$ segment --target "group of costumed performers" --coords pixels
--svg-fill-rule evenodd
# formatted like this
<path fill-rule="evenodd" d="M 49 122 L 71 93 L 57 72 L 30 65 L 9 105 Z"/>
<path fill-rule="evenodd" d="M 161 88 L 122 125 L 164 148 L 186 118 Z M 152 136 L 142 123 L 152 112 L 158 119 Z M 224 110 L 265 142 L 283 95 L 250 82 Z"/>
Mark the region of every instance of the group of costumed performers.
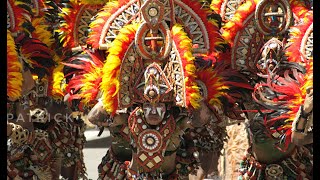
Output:
<path fill-rule="evenodd" d="M 221 15 L 224 22 L 222 29 L 222 36 L 231 44 L 231 60 L 233 67 L 239 70 L 242 74 L 246 74 L 254 88 L 252 95 L 251 111 L 248 110 L 249 121 L 245 122 L 249 141 L 249 148 L 240 162 L 239 175 L 238 179 L 313 179 L 313 151 L 312 147 L 313 139 L 313 60 L 313 1 L 285 0 L 274 1 L 260 0 L 234 1 L 221 1 L 211 3 L 211 8 Z"/>
<path fill-rule="evenodd" d="M 7 125 L 8 149 L 8 179 L 87 179 L 83 156 L 85 124 L 83 118 L 98 126 L 102 134 L 105 127 L 110 131 L 112 143 L 98 166 L 99 179 L 204 179 L 208 178 L 237 179 L 312 179 L 313 163 L 312 141 L 313 113 L 313 16 L 312 1 L 290 0 L 212 0 L 114 0 L 7 0 L 7 69 L 8 73 L 7 90 L 8 121 Z M 232 141 L 227 135 L 227 125 L 245 123 L 245 128 L 237 134 L 247 133 L 248 149 L 232 171 L 240 177 L 227 177 L 218 167 L 226 141 Z M 241 143 L 234 151 L 241 148 Z"/>
<path fill-rule="evenodd" d="M 60 62 L 63 58 L 68 58 L 60 48 L 59 41 L 55 39 L 56 35 L 54 28 L 57 23 L 51 19 L 50 2 L 34 1 L 7 0 L 7 5 L 7 122 L 7 136 L 8 140 L 7 153 L 7 179 L 75 179 L 86 178 L 86 171 L 83 159 L 82 150 L 85 142 L 84 133 L 85 125 L 74 108 L 63 101 L 64 97 L 63 84 L 64 75 L 61 71 L 63 70 L 63 66 Z"/>

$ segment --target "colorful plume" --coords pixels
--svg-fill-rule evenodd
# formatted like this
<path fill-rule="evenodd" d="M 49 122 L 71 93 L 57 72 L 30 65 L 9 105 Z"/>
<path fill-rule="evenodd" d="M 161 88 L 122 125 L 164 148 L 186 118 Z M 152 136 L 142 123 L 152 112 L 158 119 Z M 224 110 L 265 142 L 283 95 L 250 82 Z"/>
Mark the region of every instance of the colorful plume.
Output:
<path fill-rule="evenodd" d="M 199 102 L 201 98 L 201 96 L 199 90 L 195 81 L 196 75 L 196 68 L 194 63 L 195 59 L 195 58 L 192 53 L 192 42 L 191 40 L 184 31 L 182 25 L 178 24 L 175 24 L 172 29 L 172 35 L 173 41 L 179 53 L 179 54 L 182 64 L 184 75 L 186 100 L 186 106 L 189 108 L 193 108 L 197 109 L 200 107 Z"/>
<path fill-rule="evenodd" d="M 60 18 L 63 19 L 59 25 L 59 29 L 56 30 L 57 33 L 59 33 L 59 37 L 60 41 L 62 44 L 62 46 L 68 50 L 71 50 L 71 48 L 75 47 L 76 39 L 75 41 L 74 36 L 77 20 L 77 16 L 79 12 L 83 5 L 82 5 L 78 3 L 69 3 L 68 6 L 61 8 L 61 10 L 59 14 Z"/>
<path fill-rule="evenodd" d="M 21 95 L 23 78 L 22 77 L 22 65 L 20 61 L 19 60 L 19 56 L 17 51 L 16 48 L 14 40 L 9 30 L 7 30 L 7 96 L 11 99 L 18 99 Z"/>
<path fill-rule="evenodd" d="M 94 53 L 87 51 L 91 58 L 91 63 L 86 68 L 86 72 L 88 73 L 83 74 L 83 78 L 81 83 L 84 85 L 81 88 L 81 98 L 82 98 L 81 102 L 84 104 L 89 104 L 87 105 L 93 104 L 94 100 L 97 98 L 100 87 L 100 84 L 102 80 L 103 74 L 103 63 L 104 57 L 97 51 Z"/>
<path fill-rule="evenodd" d="M 232 45 L 235 37 L 237 33 L 238 32 L 244 28 L 244 22 L 250 14 L 254 13 L 256 6 L 256 5 L 259 0 L 248 0 L 240 6 L 239 7 L 236 11 L 234 15 L 231 20 L 226 23 L 223 27 L 223 30 L 222 37 L 226 40 Z"/>
<path fill-rule="evenodd" d="M 59 63 L 54 69 L 52 74 L 52 80 L 50 84 L 48 85 L 52 87 L 51 90 L 51 95 L 53 99 L 58 100 L 63 100 L 64 95 L 64 91 L 66 84 L 63 84 L 64 77 L 63 70 L 64 65 Z"/>
<path fill-rule="evenodd" d="M 130 45 L 134 40 L 136 32 L 139 26 L 138 24 L 130 24 L 123 27 L 113 42 L 109 50 L 108 51 L 108 55 L 105 62 L 103 69 L 103 74 L 101 86 L 102 96 L 102 100 L 105 108 L 108 113 L 114 115 L 118 106 L 117 94 L 120 88 L 119 75 L 120 70 L 120 66 L 126 52 Z"/>
<path fill-rule="evenodd" d="M 290 46 L 285 50 L 285 54 L 288 58 L 288 61 L 292 62 L 296 62 L 300 64 L 304 64 L 308 62 L 307 61 L 306 58 L 302 55 L 301 48 L 302 43 L 306 43 L 302 41 L 304 40 L 303 39 L 305 34 L 310 26 L 313 26 L 313 14 L 306 13 L 306 17 L 303 17 L 304 21 L 303 23 L 297 25 L 290 28 L 290 32 L 289 34 L 290 38 L 288 40 L 290 44 Z"/>
<path fill-rule="evenodd" d="M 308 9 L 305 3 L 305 1 L 297 0 L 290 0 L 290 3 L 289 1 L 291 8 L 292 12 L 296 15 L 298 19 L 299 19 L 310 16 L 310 13 L 312 17 L 313 11 L 310 11 L 310 9 Z"/>
<path fill-rule="evenodd" d="M 53 44 L 55 40 L 53 39 L 53 35 L 51 31 L 49 31 L 49 25 L 45 24 L 46 21 L 44 17 L 39 17 L 41 18 L 34 18 L 32 21 L 33 28 L 34 27 L 36 27 L 34 31 L 32 33 L 32 37 L 36 38 L 43 42 L 45 44 L 50 48 L 52 49 Z"/>
<path fill-rule="evenodd" d="M 278 148 L 285 151 L 291 141 L 292 123 L 296 116 L 301 105 L 303 105 L 307 92 L 307 88 L 312 87 L 313 85 L 313 63 L 311 62 L 306 65 L 306 72 L 304 73 L 299 71 L 295 68 L 285 70 L 283 75 L 277 75 L 268 78 L 267 83 L 261 83 L 256 85 L 253 96 L 254 100 L 268 109 L 275 111 L 283 110 L 287 113 L 283 113 L 273 118 L 267 118 L 263 121 L 268 131 L 272 134 L 276 132 L 281 134 L 280 142 L 285 143 L 284 149 Z M 300 67 L 298 65 L 294 67 Z"/>
<path fill-rule="evenodd" d="M 44 77 L 46 75 L 50 75 L 50 69 L 54 67 L 56 63 L 53 59 L 52 54 L 52 50 L 47 47 L 49 46 L 47 46 L 39 40 L 34 38 L 25 37 L 19 42 L 20 44 L 20 52 L 22 57 L 23 55 L 23 60 L 27 63 L 32 73 L 37 75 L 40 79 Z"/>
<path fill-rule="evenodd" d="M 26 28 L 25 29 L 24 23 L 30 23 L 31 19 L 31 9 L 28 4 L 23 1 L 15 0 L 8 0 L 7 3 L 7 12 L 10 17 L 10 26 L 11 24 L 10 31 L 12 32 L 16 32 L 20 30 L 24 30 L 28 32 L 30 31 Z"/>
<path fill-rule="evenodd" d="M 79 100 L 80 103 L 79 106 L 90 106 L 96 102 L 94 101 L 98 95 L 100 83 L 102 78 L 102 74 L 103 62 L 104 59 L 100 52 L 98 51 L 93 52 L 87 49 L 83 49 L 83 52 L 73 56 L 66 62 L 61 63 L 67 68 L 69 68 L 69 70 L 64 71 L 67 84 L 65 90 L 65 94 L 69 93 L 70 97 L 68 99 L 69 103 L 73 100 Z"/>
<path fill-rule="evenodd" d="M 237 102 L 244 101 L 242 93 L 247 93 L 253 89 L 246 78 L 234 69 L 231 69 L 227 62 L 215 62 L 212 67 L 207 68 L 197 72 L 198 79 L 206 85 L 208 96 L 206 100 L 209 105 L 218 109 L 227 111 L 230 105 L 231 108 Z"/>
<path fill-rule="evenodd" d="M 222 13 L 221 12 L 221 5 L 223 4 L 224 0 L 212 0 L 211 5 L 210 3 L 210 8 L 218 14 Z"/>
<path fill-rule="evenodd" d="M 209 18 L 209 17 L 213 12 L 208 8 L 209 9 L 204 9 L 202 4 L 199 1 L 195 0 L 182 0 L 182 2 L 189 6 L 197 15 L 198 16 L 199 16 L 206 28 L 207 33 L 208 33 L 210 45 L 208 46 L 210 47 L 209 52 L 210 53 L 217 51 L 217 48 L 224 48 L 224 44 L 226 44 L 226 41 L 222 38 L 219 30 L 219 26 L 217 20 Z"/>
<path fill-rule="evenodd" d="M 92 48 L 97 49 L 99 48 L 99 41 L 101 37 L 102 31 L 104 27 L 105 24 L 112 14 L 114 14 L 120 7 L 129 2 L 128 0 L 120 0 L 118 1 L 111 1 L 106 4 L 101 10 L 101 11 L 97 13 L 97 16 L 94 21 L 91 22 L 89 26 L 90 27 L 90 31 L 88 36 L 87 43 L 88 44 L 92 46 Z"/>

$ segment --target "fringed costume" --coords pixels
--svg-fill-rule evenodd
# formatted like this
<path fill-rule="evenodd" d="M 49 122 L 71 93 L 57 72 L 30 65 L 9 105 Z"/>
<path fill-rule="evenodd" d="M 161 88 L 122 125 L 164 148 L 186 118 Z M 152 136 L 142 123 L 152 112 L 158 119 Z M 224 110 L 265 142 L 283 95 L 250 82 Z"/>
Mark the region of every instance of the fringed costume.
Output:
<path fill-rule="evenodd" d="M 59 44 L 55 43 L 54 29 L 51 26 L 56 22 L 51 19 L 50 2 L 36 1 L 17 1 L 8 1 L 7 7 L 8 19 L 8 49 L 7 63 L 8 77 L 8 86 L 7 90 L 8 100 L 8 124 L 7 126 L 9 139 L 8 152 L 8 179 L 15 179 L 19 178 L 26 179 L 43 179 L 47 178 L 52 179 L 59 179 L 60 174 L 65 178 L 75 179 L 85 178 L 85 169 L 82 151 L 84 143 L 84 125 L 74 120 L 71 109 L 63 101 L 64 95 L 64 74 L 62 73 L 63 67 L 60 61 L 65 57 L 59 50 Z M 73 166 L 69 172 L 60 172 Z"/>
<path fill-rule="evenodd" d="M 77 108 L 82 111 L 90 110 L 88 117 L 91 122 L 100 126 L 108 127 L 112 136 L 112 145 L 99 166 L 99 179 L 139 179 L 144 178 L 183 179 L 191 173 L 196 173 L 203 152 L 209 152 L 219 154 L 223 144 L 225 127 L 218 126 L 225 115 L 233 119 L 240 118 L 239 104 L 243 103 L 242 94 L 253 89 L 247 82 L 246 77 L 231 69 L 230 61 L 225 58 L 228 45 L 219 32 L 220 22 L 219 16 L 211 11 L 207 2 L 189 1 L 175 1 L 171 0 L 157 1 L 122 0 L 107 2 L 98 12 L 89 25 L 88 37 L 81 49 L 74 48 L 72 35 L 79 32 L 67 33 L 61 32 L 61 39 L 66 49 L 71 49 L 74 55 L 66 61 L 64 71 L 67 82 L 66 90 L 68 94 L 68 101 L 73 101 Z M 65 29 L 70 24 L 62 24 Z M 81 51 L 76 54 L 77 49 Z"/>
<path fill-rule="evenodd" d="M 307 137 L 312 129 L 312 115 L 303 112 L 303 106 L 306 95 L 312 84 L 313 70 L 312 66 L 313 48 L 312 40 L 313 36 L 312 1 L 281 0 L 283 1 L 247 0 L 248 1 L 212 1 L 210 7 L 218 11 L 224 22 L 222 29 L 222 36 L 231 44 L 231 63 L 233 67 L 250 79 L 250 83 L 255 86 L 252 95 L 253 101 L 247 107 L 248 120 L 246 126 L 250 146 L 240 163 L 240 179 L 312 179 L 313 160 L 310 145 L 296 145 L 295 137 L 291 137 L 292 131 L 297 131 L 295 127 L 301 116 L 308 120 L 303 130 Z"/>
<path fill-rule="evenodd" d="M 7 0 L 7 78 L 8 114 L 7 133 L 9 141 L 8 152 L 8 179 L 88 179 L 83 158 L 83 150 L 86 140 L 84 134 L 86 127 L 84 117 L 100 128 L 100 134 L 106 127 L 110 131 L 112 143 L 98 167 L 99 179 L 201 179 L 205 178 L 240 179 L 312 179 L 313 162 L 310 138 L 313 132 L 312 94 L 313 90 L 313 1 L 285 0 L 271 1 L 263 0 L 99 0 Z"/>

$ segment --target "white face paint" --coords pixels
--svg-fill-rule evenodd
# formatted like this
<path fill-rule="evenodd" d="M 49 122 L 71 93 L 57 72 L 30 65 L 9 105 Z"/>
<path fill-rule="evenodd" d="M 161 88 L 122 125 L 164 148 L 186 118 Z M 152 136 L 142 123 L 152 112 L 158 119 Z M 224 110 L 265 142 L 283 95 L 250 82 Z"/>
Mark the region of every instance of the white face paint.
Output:
<path fill-rule="evenodd" d="M 159 116 L 163 119 L 165 114 L 165 110 L 164 112 L 163 107 L 158 107 L 156 108 Z"/>
<path fill-rule="evenodd" d="M 145 110 L 145 114 L 148 115 L 150 114 L 151 110 L 151 108 L 149 107 L 145 107 L 144 110 Z"/>
<path fill-rule="evenodd" d="M 145 103 L 144 105 L 143 103 L 143 109 L 146 120 L 148 124 L 152 125 L 156 125 L 160 123 L 163 119 L 166 111 L 166 107 L 164 103 L 158 103 L 153 105 L 149 103 Z"/>

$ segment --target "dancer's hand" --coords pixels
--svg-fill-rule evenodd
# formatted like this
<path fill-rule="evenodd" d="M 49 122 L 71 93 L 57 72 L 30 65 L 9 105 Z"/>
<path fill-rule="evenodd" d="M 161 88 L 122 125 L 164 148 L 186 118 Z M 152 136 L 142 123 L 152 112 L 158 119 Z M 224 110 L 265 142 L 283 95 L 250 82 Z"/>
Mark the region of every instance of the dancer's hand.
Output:
<path fill-rule="evenodd" d="M 303 109 L 304 112 L 308 114 L 309 113 L 312 111 L 313 107 L 313 87 L 309 87 L 311 88 L 307 88 L 307 93 L 304 104 Z"/>

